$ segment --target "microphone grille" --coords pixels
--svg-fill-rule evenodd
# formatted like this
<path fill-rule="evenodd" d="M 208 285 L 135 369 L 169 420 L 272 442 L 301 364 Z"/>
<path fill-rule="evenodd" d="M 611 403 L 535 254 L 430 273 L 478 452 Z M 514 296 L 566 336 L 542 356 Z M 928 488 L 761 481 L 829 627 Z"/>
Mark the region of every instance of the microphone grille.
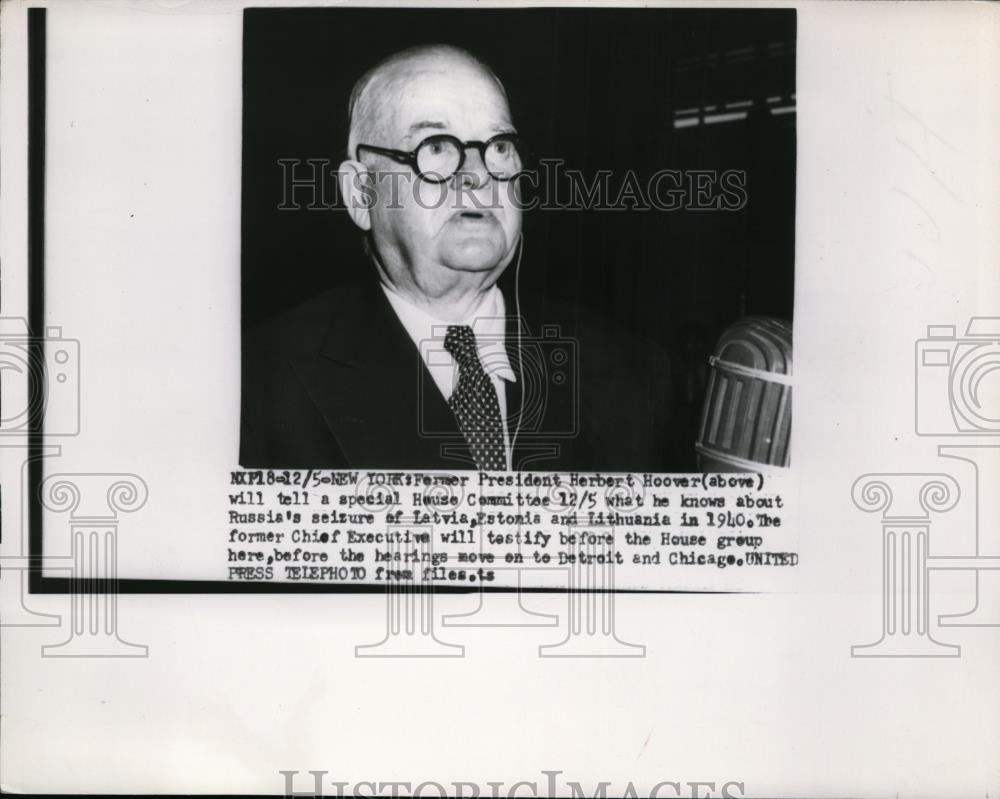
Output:
<path fill-rule="evenodd" d="M 791 420 L 792 329 L 790 322 L 770 317 L 747 317 L 735 323 L 724 331 L 711 358 L 709 376 L 696 448 L 702 472 L 753 471 L 757 466 L 784 467 L 789 465 L 789 443 Z"/>

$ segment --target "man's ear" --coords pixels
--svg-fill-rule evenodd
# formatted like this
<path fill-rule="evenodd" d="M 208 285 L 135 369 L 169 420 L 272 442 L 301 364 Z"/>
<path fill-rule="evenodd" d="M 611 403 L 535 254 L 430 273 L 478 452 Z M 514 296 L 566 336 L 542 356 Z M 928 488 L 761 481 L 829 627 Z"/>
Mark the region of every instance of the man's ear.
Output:
<path fill-rule="evenodd" d="M 370 211 L 377 197 L 372 176 L 363 163 L 353 160 L 346 160 L 340 164 L 338 175 L 341 194 L 348 212 L 353 222 L 361 229 L 367 231 L 371 229 L 371 216 Z"/>

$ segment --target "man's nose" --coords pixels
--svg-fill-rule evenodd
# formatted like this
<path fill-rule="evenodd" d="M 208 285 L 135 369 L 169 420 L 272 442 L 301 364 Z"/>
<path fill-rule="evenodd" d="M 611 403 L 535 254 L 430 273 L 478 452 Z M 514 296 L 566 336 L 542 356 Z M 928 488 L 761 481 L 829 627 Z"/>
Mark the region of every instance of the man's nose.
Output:
<path fill-rule="evenodd" d="M 491 179 L 478 148 L 470 147 L 466 151 L 466 156 L 462 167 L 456 175 L 460 186 L 470 189 L 476 189 L 485 185 Z"/>

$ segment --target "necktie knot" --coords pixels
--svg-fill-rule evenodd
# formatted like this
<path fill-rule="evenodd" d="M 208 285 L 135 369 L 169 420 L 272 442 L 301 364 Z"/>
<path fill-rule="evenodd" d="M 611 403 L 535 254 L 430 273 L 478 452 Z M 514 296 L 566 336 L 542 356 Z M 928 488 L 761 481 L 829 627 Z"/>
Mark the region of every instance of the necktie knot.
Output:
<path fill-rule="evenodd" d="M 447 351 L 461 367 L 476 366 L 479 362 L 475 336 L 471 327 L 466 325 L 450 325 L 447 329 L 444 346 Z"/>

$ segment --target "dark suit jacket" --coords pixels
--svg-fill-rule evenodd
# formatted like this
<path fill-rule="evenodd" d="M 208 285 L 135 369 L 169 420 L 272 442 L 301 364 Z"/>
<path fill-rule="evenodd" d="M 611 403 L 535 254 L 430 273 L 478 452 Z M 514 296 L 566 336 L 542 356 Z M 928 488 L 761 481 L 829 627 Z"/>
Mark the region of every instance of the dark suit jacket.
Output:
<path fill-rule="evenodd" d="M 448 406 L 423 363 L 417 350 L 374 278 L 339 286 L 244 334 L 240 464 L 248 468 L 475 469 L 475 465 Z M 518 381 L 506 383 L 509 430 L 519 431 L 514 441 L 514 469 L 577 471 L 668 471 L 674 458 L 668 437 L 669 375 L 663 351 L 580 321 L 578 313 L 572 322 L 519 330 L 513 317 L 508 325 L 505 345 Z"/>

